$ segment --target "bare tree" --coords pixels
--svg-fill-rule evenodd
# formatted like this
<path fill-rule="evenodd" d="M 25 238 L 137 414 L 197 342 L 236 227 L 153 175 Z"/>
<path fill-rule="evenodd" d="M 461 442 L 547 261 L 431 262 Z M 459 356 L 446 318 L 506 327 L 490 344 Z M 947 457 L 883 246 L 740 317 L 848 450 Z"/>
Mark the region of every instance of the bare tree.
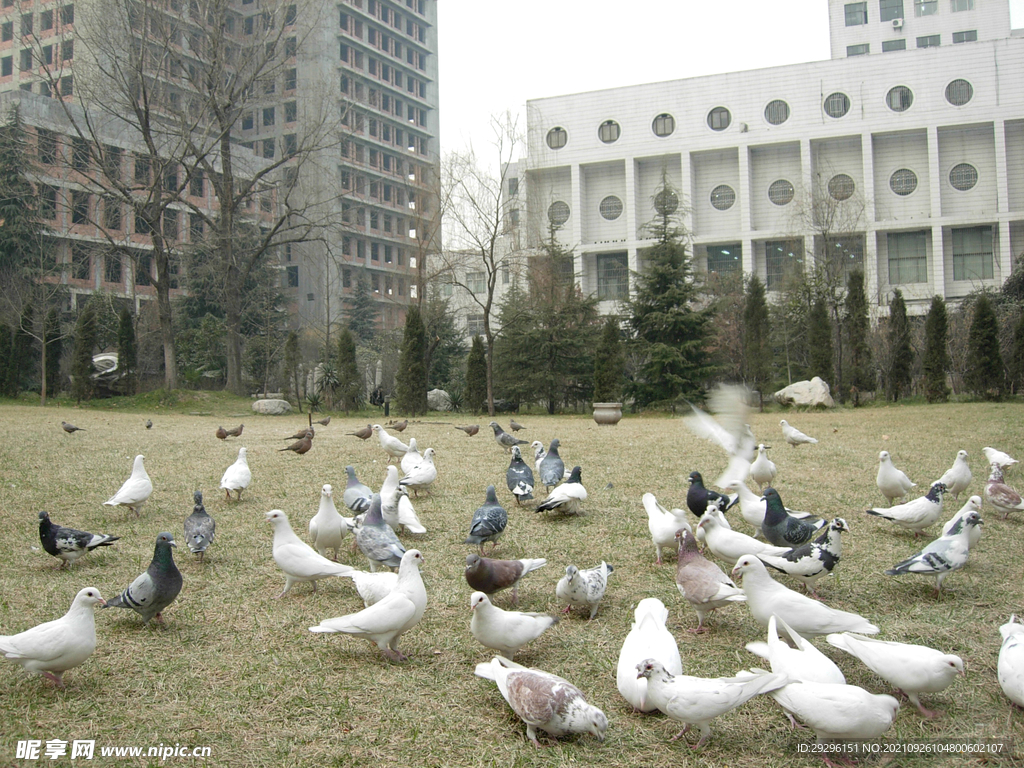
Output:
<path fill-rule="evenodd" d="M 492 118 L 498 172 L 481 165 L 472 148 L 462 153 L 453 153 L 444 158 L 442 169 L 441 197 L 444 208 L 444 246 L 438 255 L 444 280 L 460 288 L 473 304 L 480 309 L 483 317 L 483 336 L 487 351 L 487 398 L 489 415 L 494 415 L 493 353 L 496 334 L 494 323 L 497 314 L 496 289 L 503 270 L 511 270 L 517 265 L 517 254 L 503 236 L 507 230 L 508 202 L 504 193 L 510 164 L 515 157 L 519 141 L 517 124 L 509 113 L 501 119 Z"/>

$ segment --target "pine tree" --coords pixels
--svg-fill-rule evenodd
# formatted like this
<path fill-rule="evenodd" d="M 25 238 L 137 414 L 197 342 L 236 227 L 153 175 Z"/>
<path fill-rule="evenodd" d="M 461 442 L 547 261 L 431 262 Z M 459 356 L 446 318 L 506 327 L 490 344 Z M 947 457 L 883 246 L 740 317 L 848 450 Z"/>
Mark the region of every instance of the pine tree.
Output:
<path fill-rule="evenodd" d="M 1024 385 L 1024 312 L 1022 312 L 1014 328 L 1013 345 L 1013 358 L 1010 365 L 1012 381 L 1016 391 L 1019 392 Z"/>
<path fill-rule="evenodd" d="M 487 408 L 487 377 L 486 352 L 482 336 L 474 335 L 467 361 L 465 400 L 468 412 L 475 413 L 482 413 Z"/>
<path fill-rule="evenodd" d="M 118 334 L 118 370 L 122 377 L 122 393 L 129 396 L 135 394 L 137 366 L 137 347 L 134 320 L 128 307 L 123 307 L 119 315 Z"/>
<path fill-rule="evenodd" d="M 379 311 L 377 303 L 374 299 L 365 273 L 358 272 L 355 288 L 351 296 L 344 299 L 348 305 L 345 314 L 345 321 L 350 331 L 356 338 L 358 343 L 366 344 L 373 340 L 377 331 L 377 322 Z"/>
<path fill-rule="evenodd" d="M 821 378 L 827 382 L 833 381 L 833 361 L 832 326 L 826 301 L 821 297 L 817 297 L 812 305 L 808 317 L 808 343 L 810 355 L 810 374 Z"/>
<path fill-rule="evenodd" d="M 533 298 L 514 281 L 502 297 L 498 311 L 498 325 L 501 329 L 495 340 L 494 349 L 493 384 L 495 396 L 503 398 L 517 405 L 524 402 L 532 402 L 540 399 L 540 389 L 534 372 L 535 356 L 532 339 L 537 323 L 537 317 L 533 310 Z"/>
<path fill-rule="evenodd" d="M 987 294 L 982 293 L 975 302 L 968 338 L 968 369 L 965 377 L 968 388 L 974 393 L 988 399 L 1000 400 L 1003 384 L 1003 364 L 999 344 L 999 327 L 995 311 Z"/>
<path fill-rule="evenodd" d="M 845 329 L 847 336 L 846 350 L 849 356 L 845 369 L 849 374 L 847 378 L 853 393 L 854 406 L 859 405 L 861 392 L 873 391 L 875 387 L 875 376 L 872 367 L 871 351 L 868 343 L 869 333 L 869 320 L 867 299 L 864 288 L 864 273 L 858 269 L 850 273 L 848 278 L 847 293 L 844 304 Z"/>
<path fill-rule="evenodd" d="M 299 412 L 302 413 L 302 399 L 299 384 L 299 372 L 301 361 L 301 353 L 298 332 L 290 330 L 286 339 L 284 348 L 283 393 L 287 400 L 293 393 L 298 406 Z"/>
<path fill-rule="evenodd" d="M 0 395 L 5 397 L 9 396 L 7 388 L 8 371 L 11 365 L 12 349 L 12 329 L 5 323 L 0 323 Z"/>
<path fill-rule="evenodd" d="M 97 322 L 94 304 L 90 301 L 81 309 L 76 324 L 72 357 L 72 367 L 71 371 L 73 392 L 77 402 L 91 398 L 93 391 L 93 383 L 90 377 L 95 370 L 92 359 L 97 337 Z"/>
<path fill-rule="evenodd" d="M 594 379 L 594 402 L 620 402 L 624 367 L 624 359 L 620 341 L 620 327 L 618 319 L 610 315 L 603 325 L 601 337 L 595 356 Z"/>
<path fill-rule="evenodd" d="M 944 402 L 948 399 L 949 391 L 946 381 L 946 375 L 951 363 L 947 349 L 948 335 L 948 320 L 945 302 L 940 296 L 934 295 L 925 322 L 925 348 L 922 361 L 925 393 L 928 403 Z"/>
<path fill-rule="evenodd" d="M 48 396 L 55 396 L 60 389 L 61 378 L 60 371 L 60 364 L 63 351 L 63 336 L 60 325 L 60 319 L 56 308 L 51 308 L 45 317 L 44 326 L 44 332 L 46 363 L 45 368 L 46 391 Z"/>
<path fill-rule="evenodd" d="M 911 342 L 911 332 L 905 303 L 902 293 L 899 289 L 894 289 L 894 294 L 889 306 L 890 312 L 887 336 L 889 359 L 886 374 L 886 398 L 894 402 L 899 400 L 900 396 L 909 390 L 911 383 L 911 374 L 914 354 Z"/>
<path fill-rule="evenodd" d="M 11 346 L 4 383 L 5 394 L 9 397 L 17 397 L 20 392 L 28 388 L 33 373 L 34 373 L 38 356 L 35 346 L 34 313 L 31 303 L 26 303 L 11 338 Z"/>
<path fill-rule="evenodd" d="M 692 271 L 691 260 L 685 241 L 686 233 L 674 223 L 671 213 L 665 209 L 649 228 L 655 244 L 643 253 L 647 268 L 635 275 L 636 291 L 627 303 L 628 324 L 640 353 L 645 358 L 630 389 L 637 404 L 643 407 L 655 403 L 674 403 L 680 398 L 701 399 L 705 380 L 712 374 L 707 348 L 710 311 L 698 307 L 699 289 Z"/>
<path fill-rule="evenodd" d="M 425 332 L 419 307 L 413 304 L 407 312 L 402 348 L 398 372 L 396 376 L 396 406 L 402 413 L 415 416 L 427 412 L 427 376 L 425 359 L 426 345 Z"/>
<path fill-rule="evenodd" d="M 17 107 L 9 111 L 5 124 L 0 125 L 0 222 L 0 272 L 9 274 L 31 268 L 36 261 L 42 244 L 41 234 L 47 229 L 38 212 L 38 198 L 28 176 L 34 169 L 29 153 L 26 132 Z"/>
<path fill-rule="evenodd" d="M 338 335 L 338 342 L 336 368 L 338 383 L 337 394 L 340 399 L 339 404 L 346 412 L 358 409 L 362 403 L 363 395 L 363 380 L 359 373 L 356 352 L 356 343 L 353 335 L 347 326 L 343 326 Z"/>
<path fill-rule="evenodd" d="M 764 390 L 771 386 L 772 368 L 771 323 L 764 285 L 756 275 L 751 275 L 747 282 L 743 313 L 743 374 L 747 384 L 758 391 L 762 412 L 764 404 Z"/>

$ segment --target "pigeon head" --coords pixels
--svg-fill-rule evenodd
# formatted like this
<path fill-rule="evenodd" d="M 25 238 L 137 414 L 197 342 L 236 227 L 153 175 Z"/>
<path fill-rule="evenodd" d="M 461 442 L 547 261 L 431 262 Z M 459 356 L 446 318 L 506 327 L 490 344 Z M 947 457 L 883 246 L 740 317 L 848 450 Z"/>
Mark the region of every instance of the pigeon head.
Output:
<path fill-rule="evenodd" d="M 947 492 L 947 487 L 943 482 L 939 481 L 933 483 L 928 492 L 927 497 L 931 500 L 936 502 L 941 500 L 943 494 Z"/>
<path fill-rule="evenodd" d="M 424 557 L 419 550 L 412 549 L 414 550 L 408 550 L 403 554 L 401 562 L 402 565 L 409 563 L 415 566 L 417 569 L 421 567 L 425 561 Z"/>
<path fill-rule="evenodd" d="M 481 557 L 476 554 L 469 554 L 466 559 L 466 570 L 471 570 L 476 568 L 481 562 Z"/>
<path fill-rule="evenodd" d="M 742 578 L 751 573 L 759 571 L 767 573 L 764 565 L 756 556 L 747 554 L 740 557 L 731 572 L 733 578 Z"/>
<path fill-rule="evenodd" d="M 689 479 L 690 484 L 698 483 L 702 483 L 702 477 L 701 473 L 697 471 L 690 472 Z"/>
<path fill-rule="evenodd" d="M 201 490 L 196 489 L 193 495 L 195 505 L 199 506 L 203 504 L 203 496 Z"/>
<path fill-rule="evenodd" d="M 782 506 L 781 498 L 778 493 L 777 490 L 771 487 L 766 487 L 762 496 L 761 499 L 765 501 L 770 506 L 776 506 L 774 505 Z"/>
<path fill-rule="evenodd" d="M 513 460 L 518 461 L 522 461 L 521 449 L 517 445 L 512 447 L 511 451 Z"/>
<path fill-rule="evenodd" d="M 38 514 L 38 518 L 41 523 L 50 523 L 50 519 L 47 511 L 40 511 Z"/>
<path fill-rule="evenodd" d="M 173 535 L 168 532 L 163 532 L 157 535 L 156 544 L 159 549 L 162 545 L 176 548 L 176 544 Z"/>
<path fill-rule="evenodd" d="M 329 484 L 325 484 L 322 488 L 322 496 L 327 497 L 331 497 L 333 492 L 333 487 Z"/>
<path fill-rule="evenodd" d="M 944 654 L 933 659 L 931 673 L 937 677 L 948 679 L 950 681 L 958 675 L 965 676 L 964 663 L 960 657 L 952 654 Z"/>
<path fill-rule="evenodd" d="M 581 483 L 581 467 L 576 465 L 573 469 L 567 482 L 570 483 Z"/>
<path fill-rule="evenodd" d="M 574 565 L 570 565 L 566 567 L 566 577 L 570 583 L 575 579 L 579 572 L 578 568 Z"/>
<path fill-rule="evenodd" d="M 239 453 L 238 455 L 240 460 L 246 460 L 247 456 L 247 450 L 244 446 L 239 448 Z"/>
<path fill-rule="evenodd" d="M 98 589 L 91 587 L 87 587 L 80 590 L 77 594 L 73 602 L 78 605 L 88 607 L 105 606 L 106 602 L 102 597 Z"/>
<path fill-rule="evenodd" d="M 497 422 L 493 421 L 488 424 L 494 430 L 495 434 L 499 434 L 503 430 Z"/>
<path fill-rule="evenodd" d="M 288 519 L 285 513 L 281 510 L 275 509 L 276 510 L 271 510 L 265 513 L 265 519 L 276 527 L 278 525 L 283 523 L 287 525 Z"/>
<path fill-rule="evenodd" d="M 486 503 L 497 504 L 498 502 L 496 495 L 495 488 L 492 484 L 486 488 Z"/>
<path fill-rule="evenodd" d="M 959 450 L 957 456 L 958 459 L 966 460 L 968 457 L 968 453 L 964 450 Z"/>
<path fill-rule="evenodd" d="M 888 451 L 883 450 L 879 454 L 879 462 L 884 463 L 890 460 L 890 455 Z"/>
<path fill-rule="evenodd" d="M 378 434 L 383 431 L 383 428 L 378 424 L 376 424 L 372 426 L 372 430 L 373 432 Z"/>
<path fill-rule="evenodd" d="M 551 441 L 549 449 L 549 453 L 554 453 L 557 457 L 558 453 L 558 449 L 560 445 L 560 440 L 557 438 L 555 438 Z"/>
<path fill-rule="evenodd" d="M 645 678 L 649 680 L 653 677 L 662 677 L 666 671 L 661 663 L 652 658 L 648 658 L 636 665 L 637 673 L 637 678 Z"/>
<path fill-rule="evenodd" d="M 598 739 L 603 743 L 608 723 L 607 718 L 601 710 L 593 706 L 589 706 L 587 725 L 587 731 Z"/>
<path fill-rule="evenodd" d="M 470 602 L 470 606 L 471 610 L 475 610 L 479 605 L 490 602 L 486 594 L 477 590 L 471 595 Z"/>
<path fill-rule="evenodd" d="M 684 563 L 694 558 L 699 556 L 699 552 L 696 540 L 692 534 L 687 529 L 678 529 L 675 535 L 676 540 L 679 544 L 678 555 L 678 563 Z"/>
<path fill-rule="evenodd" d="M 983 525 L 983 520 L 977 512 L 972 511 L 962 518 L 961 522 L 964 526 L 969 528 Z"/>
<path fill-rule="evenodd" d="M 788 426 L 788 422 L 785 420 L 780 420 L 780 426 L 784 427 Z"/>
<path fill-rule="evenodd" d="M 848 523 L 842 518 L 837 517 L 830 523 L 830 528 L 838 532 L 851 532 Z"/>

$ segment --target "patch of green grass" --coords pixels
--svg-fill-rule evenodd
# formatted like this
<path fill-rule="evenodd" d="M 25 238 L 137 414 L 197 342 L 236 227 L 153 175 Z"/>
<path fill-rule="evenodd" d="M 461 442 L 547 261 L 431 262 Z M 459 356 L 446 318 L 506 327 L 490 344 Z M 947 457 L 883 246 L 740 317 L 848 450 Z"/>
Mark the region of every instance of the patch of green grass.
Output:
<path fill-rule="evenodd" d="M 722 677 L 761 663 L 743 645 L 765 635 L 742 604 L 718 611 L 709 618 L 710 633 L 693 636 L 697 617 L 676 591 L 673 563 L 656 566 L 640 496 L 650 490 L 666 506 L 684 506 L 687 474 L 695 469 L 714 479 L 726 462 L 718 449 L 691 436 L 678 416 L 627 416 L 617 427 L 598 427 L 587 417 L 522 416 L 525 440 L 560 438 L 566 465 L 580 464 L 590 497 L 581 518 L 548 518 L 515 505 L 503 479 L 509 459 L 492 440 L 486 417 L 444 414 L 412 421 L 402 437 L 436 449 L 440 476 L 432 494 L 413 501 L 428 534 L 402 539 L 425 554 L 423 575 L 430 601 L 423 621 L 400 641 L 411 661 L 393 665 L 367 642 L 339 635 L 312 635 L 307 627 L 363 607 L 347 579 L 323 580 L 316 594 L 305 584 L 276 601 L 284 580 L 272 559 L 267 509 L 283 508 L 303 538 L 324 482 L 343 489 L 346 463 L 374 488 L 385 478 L 385 458 L 376 442 L 345 436 L 374 415 L 334 416 L 305 457 L 278 451 L 307 416 L 263 417 L 248 413 L 248 400 L 189 392 L 171 405 L 141 394 L 127 408 L 1 405 L 0 490 L 0 633 L 13 633 L 64 614 L 78 588 L 94 586 L 111 599 L 148 565 L 157 533 L 167 530 L 179 537 L 196 488 L 202 488 L 218 534 L 202 566 L 182 546 L 174 553 L 186 581 L 179 599 L 165 611 L 166 627 L 144 626 L 128 611 L 99 611 L 97 653 L 68 674 L 64 691 L 0 658 L 0 764 L 27 764 L 13 759 L 18 739 L 96 739 L 98 745 L 208 744 L 217 766 L 552 766 L 790 766 L 816 763 L 796 751 L 814 736 L 790 729 L 778 706 L 763 696 L 714 721 L 711 742 L 699 754 L 668 740 L 681 726 L 665 717 L 635 715 L 614 687 L 617 656 L 638 600 L 653 595 L 666 603 L 687 674 Z M 923 489 L 947 469 L 960 448 L 968 450 L 975 479 L 968 493 L 980 493 L 985 477 L 983 445 L 1024 454 L 1024 414 L 1018 404 L 975 403 L 793 413 L 787 419 L 822 442 L 793 450 L 780 439 L 779 413 L 754 414 L 753 427 L 779 468 L 776 486 L 788 506 L 846 519 L 852 528 L 837 574 L 818 582 L 825 603 L 862 614 L 881 627 L 881 638 L 928 644 L 964 657 L 968 676 L 923 701 L 944 714 L 929 722 L 905 704 L 886 740 L 1013 738 L 1024 744 L 1024 714 L 1005 699 L 995 678 L 999 625 L 1024 609 L 1021 587 L 1024 517 L 1001 520 L 986 506 L 984 534 L 966 569 L 949 577 L 942 595 L 933 597 L 933 579 L 881 573 L 925 543 L 862 511 L 885 502 L 873 483 L 881 449 Z M 520 610 L 557 612 L 554 588 L 567 563 L 590 567 L 605 559 L 615 566 L 606 597 L 593 621 L 573 613 L 524 649 L 516 660 L 569 678 L 610 718 L 607 740 L 565 739 L 549 750 L 535 750 L 493 683 L 474 677 L 473 666 L 492 657 L 469 633 L 469 590 L 462 575 L 469 521 L 488 484 L 494 484 L 511 518 L 496 557 L 547 557 L 549 565 L 527 576 L 520 588 Z M 63 571 L 39 548 L 36 513 L 42 508 L 58 523 L 123 538 Z M 122 483 L 140 452 L 156 489 L 140 518 L 102 504 Z M 254 480 L 240 503 L 226 501 L 217 484 L 245 444 Z M 886 685 L 858 662 L 817 640 L 854 684 L 887 693 Z M 891 766 L 1011 764 L 1007 759 L 899 756 Z M 246 412 L 243 439 L 216 440 L 213 432 L 226 415 Z M 480 423 L 481 433 L 469 439 L 452 424 Z M 58 426 L 63 418 L 87 430 L 68 436 Z M 1024 471 L 1008 471 L 1009 483 L 1024 488 Z M 365 559 L 346 550 L 343 560 L 365 569 Z M 157 764 L 121 757 L 108 765 Z M 736 529 L 751 531 L 737 514 L 729 513 Z M 494 601 L 510 608 L 507 592 Z M 960 506 L 950 499 L 947 518 Z"/>

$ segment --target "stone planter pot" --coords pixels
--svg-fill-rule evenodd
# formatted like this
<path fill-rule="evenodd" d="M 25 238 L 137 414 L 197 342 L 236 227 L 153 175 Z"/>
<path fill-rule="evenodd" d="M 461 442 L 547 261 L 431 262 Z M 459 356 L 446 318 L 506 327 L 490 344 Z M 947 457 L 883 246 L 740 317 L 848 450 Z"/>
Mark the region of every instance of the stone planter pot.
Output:
<path fill-rule="evenodd" d="M 614 403 L 592 403 L 593 417 L 596 423 L 600 425 L 614 425 L 618 423 L 622 416 L 622 402 Z"/>

